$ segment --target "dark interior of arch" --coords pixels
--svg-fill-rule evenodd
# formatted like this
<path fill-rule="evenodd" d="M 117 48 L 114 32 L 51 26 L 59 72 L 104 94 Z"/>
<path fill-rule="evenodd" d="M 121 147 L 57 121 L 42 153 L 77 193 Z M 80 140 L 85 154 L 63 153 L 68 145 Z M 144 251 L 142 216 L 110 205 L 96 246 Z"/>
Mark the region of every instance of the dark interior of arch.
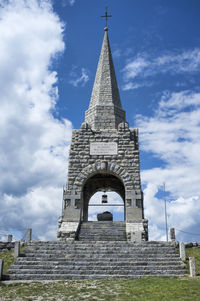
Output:
<path fill-rule="evenodd" d="M 123 184 L 121 180 L 117 177 L 111 174 L 103 173 L 99 173 L 95 175 L 94 175 L 87 180 L 83 188 L 83 220 L 86 221 L 88 220 L 88 204 L 90 199 L 93 195 L 94 194 L 99 191 L 113 191 L 119 194 L 124 201 L 125 201 L 125 189 Z"/>

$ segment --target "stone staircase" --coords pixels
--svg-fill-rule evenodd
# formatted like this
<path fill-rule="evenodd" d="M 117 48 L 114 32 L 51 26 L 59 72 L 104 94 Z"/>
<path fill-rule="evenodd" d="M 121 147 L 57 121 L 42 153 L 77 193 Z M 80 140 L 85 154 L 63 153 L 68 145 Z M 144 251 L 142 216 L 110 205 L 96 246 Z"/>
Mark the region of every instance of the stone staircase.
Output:
<path fill-rule="evenodd" d="M 86 222 L 82 223 L 81 228 L 79 234 L 79 240 L 84 241 L 126 241 L 126 237 L 125 224 L 124 222 L 100 221 L 98 222 Z"/>
<path fill-rule="evenodd" d="M 152 242 L 135 243 L 119 242 L 95 242 L 93 243 L 77 241 L 73 243 L 43 242 L 33 242 L 28 245 L 28 249 L 25 252 L 25 257 L 19 257 L 13 266 L 9 269 L 9 278 L 13 280 L 52 280 L 81 279 L 94 279 L 117 278 L 135 278 L 145 276 L 177 276 L 185 274 L 184 264 L 180 260 L 170 243 Z"/>
<path fill-rule="evenodd" d="M 32 241 L 28 246 L 23 257 L 19 257 L 9 271 L 9 279 L 14 280 L 66 280 L 71 279 L 75 280 L 88 279 L 123 278 L 136 278 L 146 276 L 179 276 L 185 274 L 185 266 L 177 255 L 173 246 L 169 243 L 150 241 L 152 242 L 131 243 L 126 241 L 125 231 L 125 224 L 119 222 L 115 223 L 109 227 L 109 223 L 101 222 L 97 228 L 97 223 L 90 222 L 82 224 L 79 237 L 80 241 L 66 242 L 52 242 Z"/>

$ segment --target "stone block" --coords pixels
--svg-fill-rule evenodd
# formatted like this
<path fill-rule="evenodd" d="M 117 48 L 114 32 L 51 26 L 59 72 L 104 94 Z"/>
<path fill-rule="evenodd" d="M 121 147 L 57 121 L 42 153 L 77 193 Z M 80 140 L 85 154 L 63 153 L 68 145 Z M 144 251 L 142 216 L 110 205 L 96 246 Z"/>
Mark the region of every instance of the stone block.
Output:
<path fill-rule="evenodd" d="M 184 261 L 186 260 L 185 246 L 184 242 L 180 242 L 179 245 L 180 258 Z"/>
<path fill-rule="evenodd" d="M 170 240 L 173 242 L 175 242 L 176 239 L 175 234 L 175 229 L 174 228 L 170 228 Z"/>
<path fill-rule="evenodd" d="M 131 242 L 141 242 L 142 240 L 142 232 L 138 231 L 139 232 L 131 232 Z"/>
<path fill-rule="evenodd" d="M 0 282 L 2 280 L 3 276 L 3 267 L 4 263 L 3 259 L 0 259 Z"/>
<path fill-rule="evenodd" d="M 27 243 L 30 243 L 32 239 L 32 230 L 33 229 L 29 228 L 27 230 Z"/>
<path fill-rule="evenodd" d="M 8 235 L 8 242 L 12 242 L 13 236 L 14 235 Z"/>
<path fill-rule="evenodd" d="M 80 218 L 80 209 L 78 209 L 74 207 L 69 207 L 65 209 L 63 213 L 64 213 L 63 220 L 65 222 L 79 222 Z"/>
<path fill-rule="evenodd" d="M 136 222 L 134 223 L 126 223 L 126 231 L 127 233 L 131 233 L 142 232 L 144 230 L 143 223 L 141 222 Z"/>
<path fill-rule="evenodd" d="M 134 222 L 138 220 L 142 220 L 142 210 L 141 208 L 133 207 L 127 207 L 126 210 L 126 221 L 129 223 Z"/>
<path fill-rule="evenodd" d="M 196 276 L 196 268 L 195 261 L 195 257 L 189 257 L 189 263 L 190 277 L 192 277 Z"/>
<path fill-rule="evenodd" d="M 20 242 L 18 241 L 15 242 L 14 251 L 14 257 L 17 258 L 20 256 Z"/>
<path fill-rule="evenodd" d="M 65 233 L 67 233 L 76 232 L 79 225 L 79 223 L 77 222 L 64 222 L 64 220 L 61 224 L 59 231 Z"/>

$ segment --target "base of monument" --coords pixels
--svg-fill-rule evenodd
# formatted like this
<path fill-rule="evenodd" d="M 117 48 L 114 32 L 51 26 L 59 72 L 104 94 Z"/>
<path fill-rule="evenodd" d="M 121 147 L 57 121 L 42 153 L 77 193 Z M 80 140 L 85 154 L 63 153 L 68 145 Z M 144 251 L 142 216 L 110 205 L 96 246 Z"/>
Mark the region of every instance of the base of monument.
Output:
<path fill-rule="evenodd" d="M 127 240 L 133 242 L 137 242 L 148 241 L 148 220 L 146 219 L 144 219 L 141 221 L 127 222 L 126 225 L 126 230 Z"/>
<path fill-rule="evenodd" d="M 131 222 L 125 222 L 125 227 L 126 237 L 127 241 L 133 242 L 137 242 L 148 241 L 148 220 L 145 219 Z M 79 233 L 81 228 L 81 222 L 67 222 L 60 219 L 59 222 L 59 227 L 57 235 L 57 241 L 72 241 L 78 238 Z M 108 223 L 112 223 L 112 221 L 108 221 Z M 96 222 L 97 226 L 100 222 Z"/>
<path fill-rule="evenodd" d="M 59 228 L 57 234 L 57 241 L 68 241 L 72 240 L 72 241 L 76 239 L 77 234 L 79 230 L 80 223 L 78 222 L 66 222 L 61 220 L 60 222 L 59 220 Z"/>

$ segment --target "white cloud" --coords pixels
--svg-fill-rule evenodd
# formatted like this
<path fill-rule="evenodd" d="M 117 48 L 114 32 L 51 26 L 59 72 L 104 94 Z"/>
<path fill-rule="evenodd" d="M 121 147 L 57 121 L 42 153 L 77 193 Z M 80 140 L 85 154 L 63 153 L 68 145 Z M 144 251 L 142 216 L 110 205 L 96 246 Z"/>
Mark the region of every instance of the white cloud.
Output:
<path fill-rule="evenodd" d="M 56 119 L 53 114 L 58 96 L 57 83 L 57 73 L 52 70 L 52 60 L 57 58 L 64 50 L 63 35 L 63 25 L 57 15 L 53 12 L 49 1 L 26 0 L 12 0 L 8 1 L 1 1 L 0 14 L 0 34 L 1 38 L 0 59 L 0 81 L 1 91 L 0 114 L 0 136 L 1 142 L 0 175 L 1 206 L 0 229 L 12 229 L 19 230 L 28 227 L 33 227 L 34 235 L 48 238 L 55 238 L 56 232 L 49 231 L 57 225 L 57 219 L 61 213 L 62 193 L 62 185 L 65 184 L 67 152 L 71 137 L 71 124 L 67 119 L 60 120 Z"/>
<path fill-rule="evenodd" d="M 143 53 L 138 55 L 137 54 L 137 58 L 129 59 L 126 65 L 123 70 L 124 80 L 125 83 L 122 90 L 127 90 L 139 88 L 146 85 L 146 81 L 143 80 L 147 78 L 151 78 L 158 74 L 162 74 L 169 73 L 173 75 L 176 74 L 190 73 L 199 72 L 200 64 L 200 48 L 196 48 L 191 50 L 185 51 L 181 51 L 183 52 L 177 54 L 173 53 L 164 54 L 158 57 L 154 58 L 149 55 Z M 140 83 L 134 81 L 138 81 Z"/>
<path fill-rule="evenodd" d="M 112 54 L 112 55 L 114 58 L 118 58 L 122 55 L 121 51 L 122 50 L 118 48 L 114 50 Z"/>
<path fill-rule="evenodd" d="M 163 160 L 164 166 L 142 171 L 142 180 L 148 187 L 144 190 L 145 196 L 146 216 L 149 218 L 151 226 L 160 228 L 160 236 L 162 236 L 164 230 L 161 230 L 164 226 L 163 222 L 164 218 L 164 205 L 157 195 L 159 189 L 163 182 L 165 182 L 169 196 L 169 200 L 168 207 L 169 221 L 170 227 L 175 227 L 186 232 L 199 233 L 200 219 L 200 194 L 199 181 L 200 159 L 199 155 L 200 143 L 200 93 L 196 93 L 188 91 L 184 91 L 177 93 L 165 93 L 160 102 L 154 116 L 152 117 L 137 116 L 137 125 L 140 130 L 140 136 L 141 148 L 145 151 L 150 153 L 157 158 Z M 184 239 L 190 239 L 185 234 Z M 156 236 L 159 236 L 157 231 Z"/>
<path fill-rule="evenodd" d="M 134 82 L 129 82 L 123 85 L 123 89 L 124 91 L 128 90 L 132 90 L 137 89 L 143 86 L 143 84 L 133 83 Z"/>
<path fill-rule="evenodd" d="M 140 83 L 129 82 L 123 85 L 123 89 L 124 91 L 129 90 L 133 90 L 143 87 L 150 87 L 154 84 L 153 83 L 152 81 L 143 81 L 143 82 L 139 84 Z"/>
<path fill-rule="evenodd" d="M 62 0 L 62 5 L 65 6 L 70 5 L 68 6 L 73 6 L 75 4 L 75 0 Z"/>
<path fill-rule="evenodd" d="M 124 76 L 125 80 L 131 79 L 134 78 L 140 74 L 146 68 L 150 65 L 150 62 L 146 59 L 143 57 L 139 56 L 135 59 L 133 60 L 128 63 L 125 67 L 123 71 L 124 71 Z"/>
<path fill-rule="evenodd" d="M 86 68 L 81 68 L 81 72 L 77 71 L 77 67 L 75 66 L 74 65 L 72 72 L 70 74 L 71 79 L 70 79 L 69 83 L 73 85 L 74 87 L 81 86 L 83 87 L 87 83 L 89 79 L 88 70 L 84 69 Z"/>

